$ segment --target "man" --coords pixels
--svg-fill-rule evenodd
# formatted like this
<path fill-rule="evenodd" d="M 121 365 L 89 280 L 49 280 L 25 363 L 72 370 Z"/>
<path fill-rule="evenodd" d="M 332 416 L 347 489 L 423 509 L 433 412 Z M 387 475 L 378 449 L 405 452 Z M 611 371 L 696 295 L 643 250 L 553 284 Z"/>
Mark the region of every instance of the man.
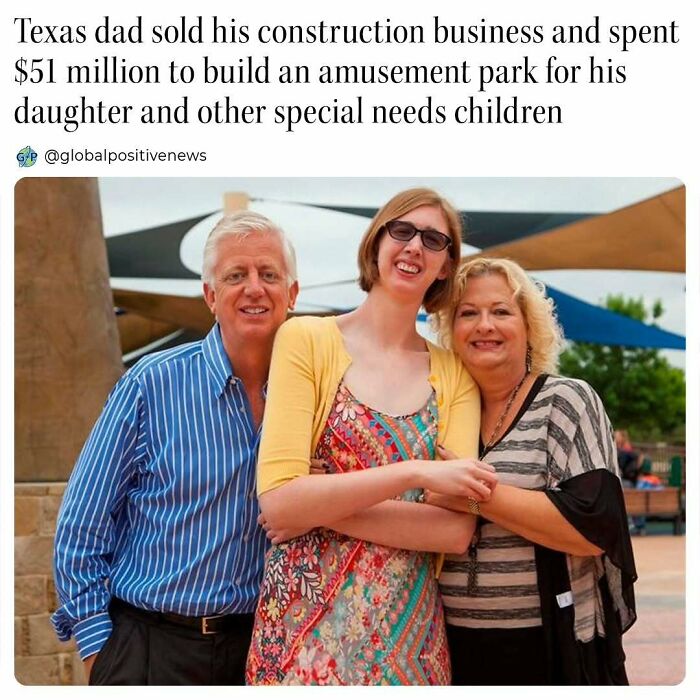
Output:
<path fill-rule="evenodd" d="M 58 518 L 55 546 L 55 580 L 61 605 L 51 619 L 61 641 L 74 635 L 91 684 L 242 684 L 254 610 L 262 574 L 266 535 L 256 523 L 259 513 L 255 492 L 255 466 L 265 399 L 264 394 L 275 333 L 293 307 L 298 293 L 294 252 L 281 230 L 261 215 L 245 212 L 223 218 L 210 234 L 205 247 L 202 277 L 205 299 L 217 321 L 205 340 L 146 356 L 118 381 L 83 449 L 69 481 Z"/>

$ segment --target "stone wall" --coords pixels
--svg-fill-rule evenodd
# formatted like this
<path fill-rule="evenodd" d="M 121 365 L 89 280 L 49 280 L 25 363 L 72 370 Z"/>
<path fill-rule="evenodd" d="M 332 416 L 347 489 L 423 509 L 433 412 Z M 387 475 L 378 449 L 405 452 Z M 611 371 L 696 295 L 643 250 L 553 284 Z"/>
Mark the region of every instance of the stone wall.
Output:
<path fill-rule="evenodd" d="M 59 642 L 49 621 L 50 616 L 57 606 L 52 574 L 52 554 L 57 514 L 66 483 L 16 483 L 15 488 L 15 674 L 18 681 L 26 685 L 72 685 L 85 683 L 83 668 L 73 641 L 65 643 Z"/>

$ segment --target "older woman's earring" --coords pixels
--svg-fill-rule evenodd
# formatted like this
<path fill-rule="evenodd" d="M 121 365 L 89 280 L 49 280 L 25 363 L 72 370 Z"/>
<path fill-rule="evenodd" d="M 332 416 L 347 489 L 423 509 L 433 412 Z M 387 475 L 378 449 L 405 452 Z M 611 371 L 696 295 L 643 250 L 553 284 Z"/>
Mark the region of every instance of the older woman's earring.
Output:
<path fill-rule="evenodd" d="M 531 373 L 532 369 L 532 350 L 531 346 L 527 343 L 526 356 L 526 372 L 527 374 Z"/>

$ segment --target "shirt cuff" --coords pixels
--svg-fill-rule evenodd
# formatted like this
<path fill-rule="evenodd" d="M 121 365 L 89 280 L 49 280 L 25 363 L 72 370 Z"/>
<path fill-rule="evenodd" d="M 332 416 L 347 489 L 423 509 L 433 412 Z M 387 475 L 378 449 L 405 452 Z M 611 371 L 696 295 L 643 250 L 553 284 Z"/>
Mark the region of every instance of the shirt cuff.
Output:
<path fill-rule="evenodd" d="M 88 657 L 99 652 L 102 648 L 111 634 L 112 630 L 112 622 L 108 612 L 103 612 L 81 621 L 77 622 L 73 628 L 73 632 L 81 659 L 84 660 Z"/>

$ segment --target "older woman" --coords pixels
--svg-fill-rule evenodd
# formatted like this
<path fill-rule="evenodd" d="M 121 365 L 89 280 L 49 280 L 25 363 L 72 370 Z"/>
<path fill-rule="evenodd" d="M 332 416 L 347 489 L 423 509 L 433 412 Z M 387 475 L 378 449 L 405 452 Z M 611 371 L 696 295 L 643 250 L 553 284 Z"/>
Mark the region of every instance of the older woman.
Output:
<path fill-rule="evenodd" d="M 509 260 L 481 258 L 464 263 L 458 273 L 454 304 L 439 315 L 439 330 L 444 344 L 454 349 L 481 390 L 480 459 L 494 466 L 501 482 L 487 503 L 429 494 L 427 502 L 480 515 L 479 525 L 466 555 L 448 557 L 439 580 L 446 613 L 454 684 L 627 684 L 620 636 L 636 620 L 632 585 L 636 577 L 611 427 L 599 397 L 585 381 L 555 376 L 562 338 L 549 299 L 518 265 Z"/>
<path fill-rule="evenodd" d="M 420 306 L 438 312 L 450 299 L 460 244 L 461 222 L 452 207 L 432 190 L 416 189 L 400 193 L 378 211 L 363 239 L 359 254 L 361 287 L 369 294 L 359 309 L 336 318 L 296 318 L 283 325 L 276 336 L 258 467 L 258 491 L 263 523 L 273 543 L 267 559 L 248 662 L 247 679 L 250 684 L 449 684 L 450 674 L 442 608 L 435 577 L 434 558 L 425 552 L 465 551 L 475 527 L 474 517 L 418 503 L 423 487 L 482 500 L 489 497 L 495 481 L 492 468 L 481 468 L 470 459 L 436 462 L 436 445 L 442 443 L 464 458 L 477 455 L 479 392 L 454 354 L 427 342 L 416 333 L 415 320 Z M 309 454 L 328 463 L 330 474 L 322 477 L 309 475 Z"/>

